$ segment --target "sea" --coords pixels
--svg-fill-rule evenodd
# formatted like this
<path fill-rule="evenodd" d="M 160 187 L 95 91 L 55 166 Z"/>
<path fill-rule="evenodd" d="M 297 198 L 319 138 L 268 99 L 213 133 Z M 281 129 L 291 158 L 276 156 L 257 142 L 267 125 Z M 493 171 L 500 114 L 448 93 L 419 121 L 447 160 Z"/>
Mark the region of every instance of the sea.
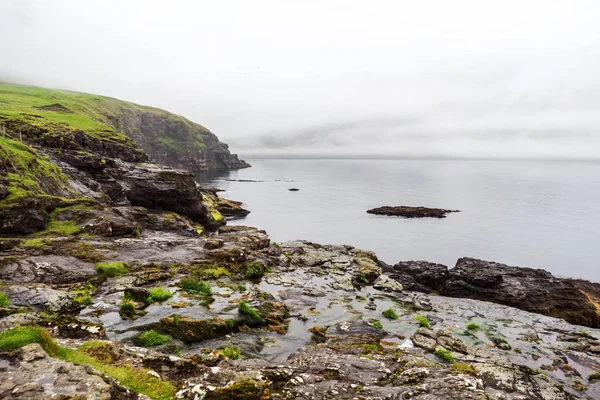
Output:
<path fill-rule="evenodd" d="M 375 252 L 378 258 L 389 264 L 410 260 L 425 260 L 453 267 L 459 257 L 472 257 L 518 266 L 546 269 L 557 276 L 581 278 L 600 282 L 600 162 L 485 160 L 393 160 L 371 159 L 247 159 L 252 168 L 198 175 L 201 183 L 224 190 L 220 196 L 241 202 L 251 213 L 244 219 L 229 221 L 233 225 L 251 225 L 265 230 L 275 242 L 302 239 L 324 244 L 346 244 Z M 369 208 L 385 206 L 422 206 L 461 210 L 442 219 L 411 219 L 367 214 Z"/>

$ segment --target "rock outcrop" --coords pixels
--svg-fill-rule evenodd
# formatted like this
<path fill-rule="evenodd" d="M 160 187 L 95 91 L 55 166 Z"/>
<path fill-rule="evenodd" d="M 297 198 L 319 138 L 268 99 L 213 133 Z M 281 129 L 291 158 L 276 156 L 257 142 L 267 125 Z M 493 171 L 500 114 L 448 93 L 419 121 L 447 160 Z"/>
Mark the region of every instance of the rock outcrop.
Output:
<path fill-rule="evenodd" d="M 499 303 L 524 310 L 564 319 L 570 323 L 600 328 L 600 309 L 597 295 L 600 291 L 600 285 L 592 283 L 559 278 L 544 270 L 509 266 L 503 264 L 470 258 L 462 258 L 457 261 L 455 268 L 449 269 L 444 265 L 418 261 L 401 262 L 395 265 L 385 267 L 385 271 L 392 277 L 402 283 L 406 289 L 429 293 L 437 293 L 448 297 L 468 298 Z"/>
<path fill-rule="evenodd" d="M 370 214 L 392 216 L 400 216 L 406 218 L 445 218 L 447 214 L 454 212 L 460 212 L 457 210 L 452 210 L 435 208 L 431 208 L 419 206 L 418 207 L 408 206 L 381 206 L 383 207 L 374 208 L 367 211 Z"/>

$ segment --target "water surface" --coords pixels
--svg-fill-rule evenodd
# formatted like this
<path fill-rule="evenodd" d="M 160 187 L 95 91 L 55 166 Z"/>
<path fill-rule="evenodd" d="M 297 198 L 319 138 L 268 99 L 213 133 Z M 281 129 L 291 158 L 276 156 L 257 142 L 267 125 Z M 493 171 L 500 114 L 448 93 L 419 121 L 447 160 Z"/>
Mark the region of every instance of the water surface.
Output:
<path fill-rule="evenodd" d="M 226 190 L 221 196 L 243 202 L 252 213 L 245 219 L 229 223 L 255 226 L 266 230 L 274 241 L 305 239 L 325 244 L 347 244 L 374 251 L 384 262 L 393 263 L 403 260 L 427 260 L 453 266 L 459 257 L 470 256 L 515 265 L 546 269 L 560 276 L 580 277 L 600 282 L 600 163 L 580 162 L 465 160 L 326 160 L 268 159 L 264 160 L 248 160 L 254 167 L 199 179 Z M 383 205 L 419 205 L 462 210 L 443 219 L 407 219 L 366 214 L 366 210 Z M 260 182 L 238 182 L 233 180 L 256 180 Z M 299 188 L 299 192 L 290 192 L 288 188 Z"/>

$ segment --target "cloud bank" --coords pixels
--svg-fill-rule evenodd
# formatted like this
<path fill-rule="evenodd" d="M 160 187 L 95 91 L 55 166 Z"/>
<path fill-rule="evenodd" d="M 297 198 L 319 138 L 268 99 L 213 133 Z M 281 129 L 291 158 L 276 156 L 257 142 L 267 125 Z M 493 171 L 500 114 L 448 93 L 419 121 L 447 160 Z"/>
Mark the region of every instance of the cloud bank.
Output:
<path fill-rule="evenodd" d="M 96 93 L 164 108 L 207 126 L 240 154 L 292 154 L 377 155 L 395 157 L 478 157 L 600 159 L 600 70 L 596 67 L 600 58 L 600 3 L 593 1 L 516 1 L 490 2 L 459 0 L 385 1 L 224 1 L 218 2 L 150 1 L 0 0 L 0 80 Z"/>

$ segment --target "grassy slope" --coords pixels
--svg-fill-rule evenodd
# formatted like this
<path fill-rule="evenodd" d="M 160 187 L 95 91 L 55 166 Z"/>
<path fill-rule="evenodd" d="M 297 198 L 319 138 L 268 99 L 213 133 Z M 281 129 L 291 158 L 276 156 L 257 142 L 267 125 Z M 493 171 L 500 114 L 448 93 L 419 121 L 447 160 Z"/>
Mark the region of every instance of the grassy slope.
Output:
<path fill-rule="evenodd" d="M 118 142 L 129 141 L 129 138 L 117 131 L 115 126 L 111 123 L 111 118 L 117 117 L 125 110 L 136 113 L 149 113 L 171 119 L 174 123 L 186 125 L 194 132 L 211 134 L 207 129 L 180 116 L 175 115 L 161 109 L 140 105 L 108 97 L 61 90 L 53 90 L 35 87 L 0 83 L 0 124 L 3 118 L 24 120 L 37 126 L 50 127 L 66 124 L 69 128 L 83 130 L 89 135 L 100 139 Z M 156 139 L 161 143 L 178 151 L 189 143 L 190 138 L 185 138 L 188 142 L 184 142 L 180 139 L 164 137 Z M 66 113 L 43 110 L 36 108 L 55 104 L 60 104 L 73 113 Z M 196 134 L 192 141 L 202 148 L 202 134 Z"/>

